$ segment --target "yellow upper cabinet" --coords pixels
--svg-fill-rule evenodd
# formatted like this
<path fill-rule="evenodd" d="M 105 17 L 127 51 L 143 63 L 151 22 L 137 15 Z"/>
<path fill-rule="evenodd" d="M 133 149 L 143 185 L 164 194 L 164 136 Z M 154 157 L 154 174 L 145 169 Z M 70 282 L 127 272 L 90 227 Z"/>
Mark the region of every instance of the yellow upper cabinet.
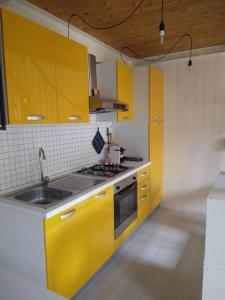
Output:
<path fill-rule="evenodd" d="M 68 298 L 70 298 L 85 284 L 89 277 L 89 246 L 88 238 L 89 226 L 89 214 L 88 212 L 89 200 L 87 200 L 45 221 L 45 234 L 46 252 L 47 274 L 48 288 L 54 292 Z"/>
<path fill-rule="evenodd" d="M 89 106 L 88 83 L 88 55 L 87 48 L 79 43 L 73 41 L 65 37 L 58 34 L 54 34 L 55 46 L 56 72 L 57 96 L 58 105 L 59 109 L 59 123 L 89 122 Z"/>
<path fill-rule="evenodd" d="M 152 65 L 149 69 L 149 75 L 150 99 L 150 120 L 163 120 L 163 89 L 164 79 L 163 72 L 159 69 L 153 66 Z"/>
<path fill-rule="evenodd" d="M 28 124 L 57 123 L 57 105 L 56 98 L 55 75 L 54 46 L 54 37 L 52 32 L 35 23 L 14 14 L 6 10 L 2 9 L 3 42 L 3 46 L 5 62 L 6 90 L 7 94 L 9 121 L 10 124 Z"/>
<path fill-rule="evenodd" d="M 117 63 L 117 71 L 116 69 L 117 77 L 116 75 L 117 83 L 117 99 L 129 105 L 129 110 L 126 112 L 118 112 L 118 121 L 132 121 L 133 117 L 133 72 L 132 67 L 119 61 Z"/>

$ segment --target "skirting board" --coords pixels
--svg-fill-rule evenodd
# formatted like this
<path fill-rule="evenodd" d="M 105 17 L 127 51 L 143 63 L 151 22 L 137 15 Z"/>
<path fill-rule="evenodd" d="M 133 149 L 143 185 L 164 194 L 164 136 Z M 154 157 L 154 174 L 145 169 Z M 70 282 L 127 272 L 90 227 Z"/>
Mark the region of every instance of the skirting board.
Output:
<path fill-rule="evenodd" d="M 189 209 L 181 209 L 181 208 L 174 205 L 169 204 L 162 201 L 160 205 L 161 207 L 166 208 L 173 210 L 179 211 L 184 213 L 188 213 L 202 216 L 206 216 L 206 213 L 201 211 Z"/>

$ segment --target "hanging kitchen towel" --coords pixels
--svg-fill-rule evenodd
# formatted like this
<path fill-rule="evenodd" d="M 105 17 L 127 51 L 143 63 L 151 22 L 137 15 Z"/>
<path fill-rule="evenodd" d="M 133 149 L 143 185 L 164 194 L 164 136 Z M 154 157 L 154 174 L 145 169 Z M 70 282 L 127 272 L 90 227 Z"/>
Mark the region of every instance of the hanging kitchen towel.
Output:
<path fill-rule="evenodd" d="M 104 147 L 105 143 L 105 142 L 99 130 L 99 127 L 95 136 L 92 141 L 92 144 L 95 150 L 98 154 L 100 154 Z"/>

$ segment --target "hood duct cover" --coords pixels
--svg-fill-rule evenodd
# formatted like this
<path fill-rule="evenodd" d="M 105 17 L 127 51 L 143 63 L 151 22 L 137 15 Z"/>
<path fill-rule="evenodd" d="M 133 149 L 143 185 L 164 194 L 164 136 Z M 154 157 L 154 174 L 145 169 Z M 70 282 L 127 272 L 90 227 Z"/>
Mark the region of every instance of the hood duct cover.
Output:
<path fill-rule="evenodd" d="M 89 97 L 90 113 L 103 113 L 121 111 L 128 111 L 129 108 L 128 105 L 116 99 L 107 97 L 104 97 L 104 95 L 100 95 L 100 92 L 97 87 L 97 76 L 96 61 L 96 57 L 93 55 L 89 54 Z M 110 82 L 106 85 L 114 84 Z"/>

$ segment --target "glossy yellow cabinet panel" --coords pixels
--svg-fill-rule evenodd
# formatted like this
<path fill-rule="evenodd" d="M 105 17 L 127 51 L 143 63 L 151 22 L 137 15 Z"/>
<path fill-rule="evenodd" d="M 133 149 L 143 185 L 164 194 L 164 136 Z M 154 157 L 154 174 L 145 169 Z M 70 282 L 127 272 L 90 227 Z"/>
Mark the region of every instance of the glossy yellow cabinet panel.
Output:
<path fill-rule="evenodd" d="M 150 178 L 150 166 L 149 166 L 145 168 L 139 171 L 138 170 L 137 177 L 138 183 L 140 183 L 142 181 L 147 180 L 145 179 Z"/>
<path fill-rule="evenodd" d="M 2 9 L 3 44 L 5 63 L 6 89 L 7 93 L 9 121 L 10 124 L 34 124 L 57 123 L 57 106 L 56 97 L 55 74 L 54 47 L 54 37 L 53 32 L 41 26 L 26 19 L 16 15 L 6 10 Z"/>
<path fill-rule="evenodd" d="M 78 43 L 58 34 L 54 33 L 55 47 L 56 71 L 57 97 L 59 111 L 59 123 L 66 123 L 89 122 L 89 106 L 88 83 L 88 55 L 87 48 L 79 43 Z"/>
<path fill-rule="evenodd" d="M 163 120 L 163 92 L 164 78 L 163 74 L 161 70 L 155 67 L 151 66 L 149 69 L 149 82 L 150 82 L 149 86 L 150 90 L 149 89 L 150 97 L 150 106 L 149 104 L 150 112 L 150 120 Z"/>
<path fill-rule="evenodd" d="M 90 214 L 89 227 L 89 247 L 90 251 L 89 260 L 89 268 L 90 276 L 94 274 L 111 256 L 114 250 L 114 215 L 113 186 L 107 189 L 100 192 L 91 198 Z"/>
<path fill-rule="evenodd" d="M 132 67 L 128 65 L 118 61 L 117 64 L 117 99 L 129 105 L 129 110 L 126 112 L 118 112 L 118 121 L 132 121 L 133 117 L 133 74 Z"/>
<path fill-rule="evenodd" d="M 139 182 L 138 183 L 138 223 L 140 224 L 149 216 L 150 210 L 150 199 L 151 201 L 150 194 L 150 179 L 149 177 L 143 181 Z"/>
<path fill-rule="evenodd" d="M 151 168 L 151 210 L 153 210 L 160 204 L 162 197 L 163 174 L 163 122 L 161 121 L 151 121 L 150 124 L 150 159 L 152 163 Z"/>
<path fill-rule="evenodd" d="M 47 272 L 48 288 L 54 292 L 68 298 L 70 298 L 85 284 L 89 277 L 89 267 L 88 260 L 89 252 L 88 233 L 90 229 L 88 207 L 90 203 L 88 199 L 66 211 L 46 220 L 44 225 L 45 225 L 46 254 Z"/>

